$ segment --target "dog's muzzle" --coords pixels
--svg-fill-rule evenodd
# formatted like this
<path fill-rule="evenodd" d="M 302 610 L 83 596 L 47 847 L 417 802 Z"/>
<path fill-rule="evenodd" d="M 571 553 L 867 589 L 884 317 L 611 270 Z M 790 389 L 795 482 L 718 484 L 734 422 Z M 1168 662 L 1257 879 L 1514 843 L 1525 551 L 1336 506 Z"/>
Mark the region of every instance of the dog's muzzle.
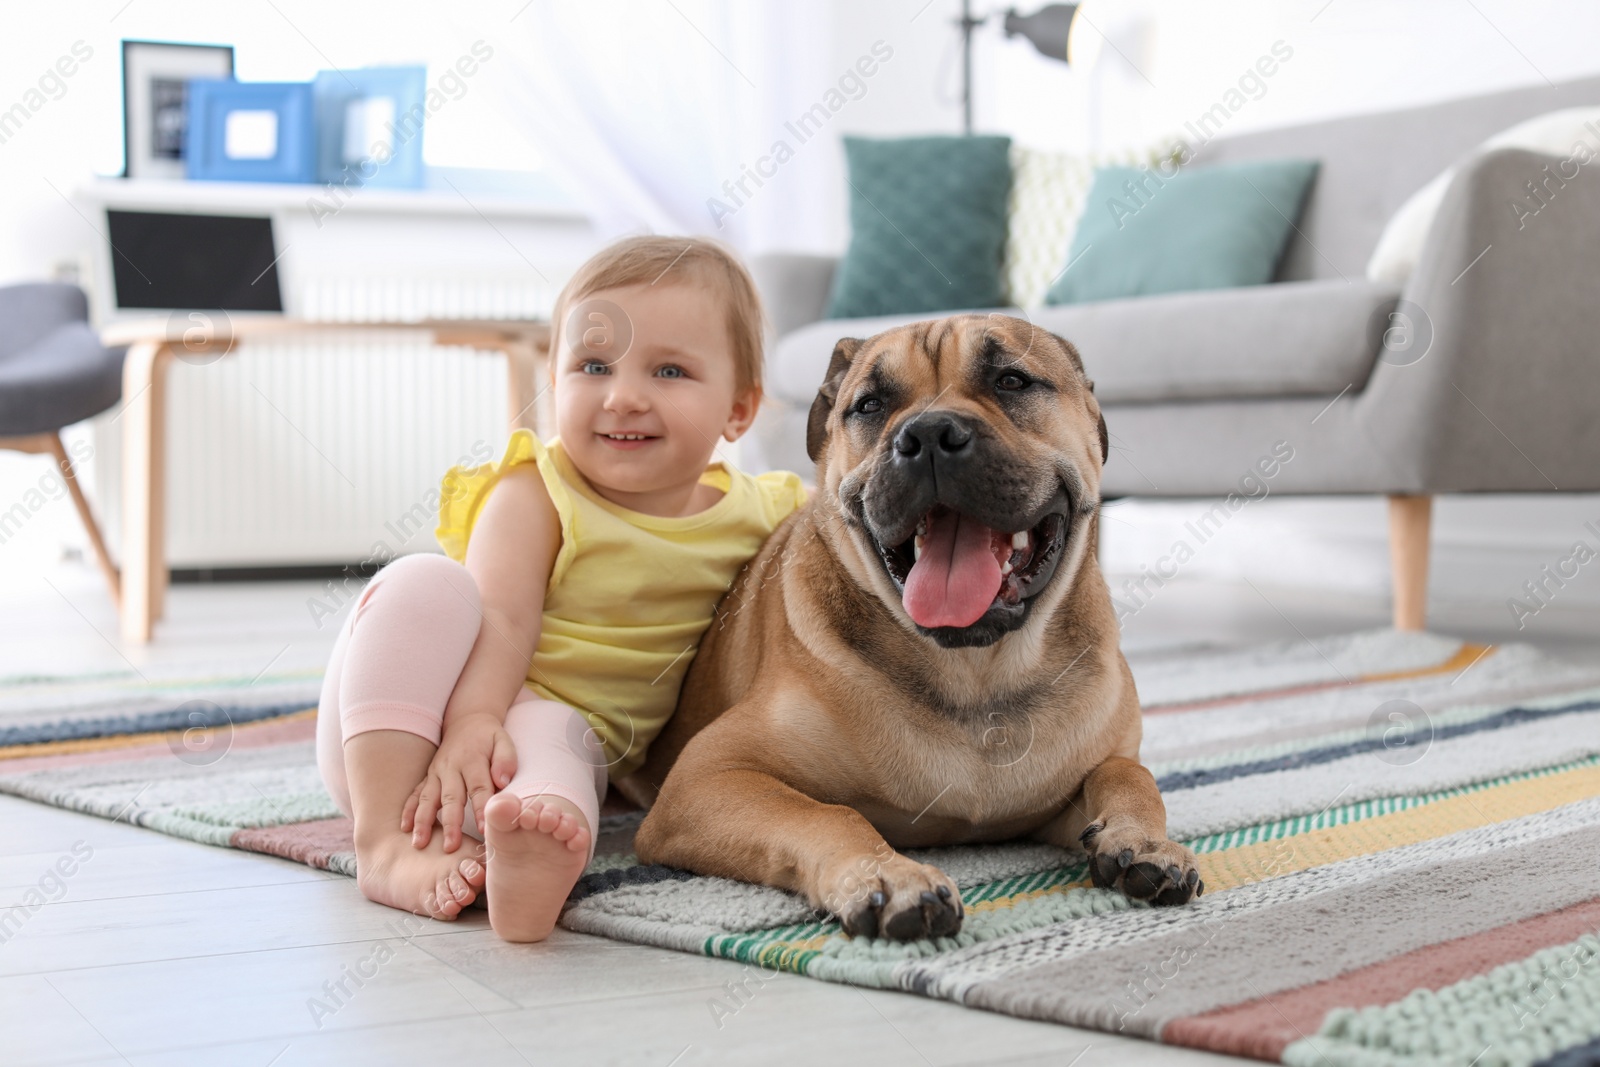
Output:
<path fill-rule="evenodd" d="M 986 645 L 1023 623 L 1031 599 L 1045 588 L 1054 572 L 1070 530 L 1071 499 L 1062 482 L 1043 506 L 1029 506 L 1026 498 L 1038 499 L 1037 485 L 1025 485 L 997 448 L 966 419 L 950 411 L 927 411 L 910 418 L 895 433 L 888 453 L 864 494 L 863 516 L 869 536 L 909 616 L 919 629 L 945 646 Z"/>

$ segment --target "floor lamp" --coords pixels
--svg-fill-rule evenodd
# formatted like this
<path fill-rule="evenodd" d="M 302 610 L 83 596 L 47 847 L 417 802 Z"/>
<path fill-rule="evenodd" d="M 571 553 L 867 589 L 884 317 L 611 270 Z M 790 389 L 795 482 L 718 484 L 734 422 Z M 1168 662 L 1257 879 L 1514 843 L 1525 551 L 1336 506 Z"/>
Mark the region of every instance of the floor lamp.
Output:
<path fill-rule="evenodd" d="M 1081 13 L 1085 3 L 1072 4 L 1048 4 L 1030 15 L 1021 15 L 1014 7 L 1003 12 L 1003 28 L 1007 37 L 1021 36 L 1027 39 L 1040 54 L 1072 66 L 1079 57 L 1078 38 L 1087 23 Z M 962 100 L 964 132 L 969 135 L 973 132 L 971 87 L 972 83 L 972 38 L 975 30 L 986 23 L 996 12 L 979 17 L 972 16 L 970 0 L 962 0 L 961 16 L 955 22 L 962 35 Z"/>

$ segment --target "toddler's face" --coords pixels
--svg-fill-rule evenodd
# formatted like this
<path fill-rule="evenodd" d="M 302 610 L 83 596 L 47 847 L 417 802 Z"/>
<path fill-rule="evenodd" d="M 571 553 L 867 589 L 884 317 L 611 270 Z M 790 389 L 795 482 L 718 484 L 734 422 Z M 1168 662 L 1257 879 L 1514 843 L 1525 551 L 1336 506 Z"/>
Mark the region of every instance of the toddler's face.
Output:
<path fill-rule="evenodd" d="M 554 366 L 556 428 L 570 460 L 593 485 L 627 493 L 653 492 L 700 477 L 719 438 L 736 439 L 743 427 L 737 408 L 734 356 L 724 308 L 714 294 L 696 284 L 663 282 L 610 289 L 590 294 L 569 313 Z"/>

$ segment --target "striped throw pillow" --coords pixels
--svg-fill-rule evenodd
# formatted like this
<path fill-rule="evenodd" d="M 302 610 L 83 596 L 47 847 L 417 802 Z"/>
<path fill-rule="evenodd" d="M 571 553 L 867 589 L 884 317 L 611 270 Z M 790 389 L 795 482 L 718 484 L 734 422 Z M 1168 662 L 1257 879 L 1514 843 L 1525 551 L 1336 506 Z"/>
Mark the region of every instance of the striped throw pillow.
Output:
<path fill-rule="evenodd" d="M 1066 267 L 1066 258 L 1097 169 L 1106 166 L 1153 166 L 1177 155 L 1182 142 L 1176 137 L 1166 137 L 1150 144 L 1087 154 L 1047 152 L 1011 145 L 1012 183 L 1008 208 L 1008 228 L 1003 267 L 1003 281 L 1009 305 L 1026 309 L 1042 306 L 1053 279 Z"/>

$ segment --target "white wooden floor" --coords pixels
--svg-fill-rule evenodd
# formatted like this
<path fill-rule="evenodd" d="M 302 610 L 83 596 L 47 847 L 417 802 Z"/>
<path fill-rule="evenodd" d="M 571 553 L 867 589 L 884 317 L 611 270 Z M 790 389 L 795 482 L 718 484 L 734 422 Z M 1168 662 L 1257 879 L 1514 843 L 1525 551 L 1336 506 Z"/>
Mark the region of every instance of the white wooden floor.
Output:
<path fill-rule="evenodd" d="M 131 827 L 0 795 L 0 914 L 79 842 L 93 850 L 57 901 L 38 909 L 0 948 L 0 1064 L 175 1065 L 420 1064 L 638 1064 L 654 1067 L 716 1063 L 1031 1064 L 1090 1067 L 1221 1062 L 1222 1057 L 970 1010 L 905 994 L 861 990 L 788 976 L 765 981 L 741 965 L 561 932 L 541 946 L 499 943 L 479 910 L 454 925 L 419 919 L 364 901 L 353 881 L 273 858 L 179 841 Z M 110 605 L 92 570 L 75 563 L 7 569 L 0 560 L 0 676 L 188 660 L 204 654 L 282 663 L 320 661 L 336 626 L 315 627 L 305 602 L 320 591 L 317 582 L 174 587 L 157 643 L 142 649 L 120 646 Z M 1128 646 L 1305 638 L 1386 624 L 1385 603 L 1244 585 L 1179 583 L 1165 589 L 1127 625 Z M 1547 610 L 1521 633 L 1510 627 L 1502 591 L 1487 590 L 1481 603 L 1433 605 L 1432 628 L 1480 640 L 1528 640 L 1570 653 L 1600 654 L 1600 612 Z M 729 982 L 750 990 L 732 1015 Z"/>

